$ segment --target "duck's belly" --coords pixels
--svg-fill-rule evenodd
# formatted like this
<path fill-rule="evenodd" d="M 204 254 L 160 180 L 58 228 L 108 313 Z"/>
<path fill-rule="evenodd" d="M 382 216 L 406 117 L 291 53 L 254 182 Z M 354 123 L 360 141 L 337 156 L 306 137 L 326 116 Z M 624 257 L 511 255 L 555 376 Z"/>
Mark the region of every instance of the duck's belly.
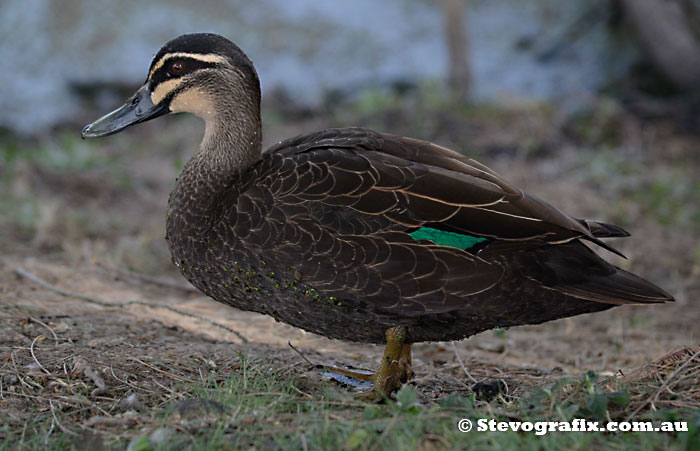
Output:
<path fill-rule="evenodd" d="M 263 259 L 241 253 L 232 258 L 222 258 L 208 252 L 196 259 L 179 255 L 177 249 L 173 249 L 173 258 L 185 278 L 205 294 L 220 302 L 242 310 L 253 311 L 269 315 L 277 320 L 326 337 L 349 341 L 371 343 L 384 343 L 386 328 L 402 325 L 408 327 L 408 340 L 412 342 L 458 340 L 489 329 L 526 324 L 536 324 L 554 319 L 607 309 L 613 305 L 581 301 L 550 290 L 542 290 L 535 286 L 528 286 L 526 279 L 513 280 L 466 299 L 464 308 L 436 314 L 406 315 L 384 311 L 366 303 L 361 298 L 325 296 L 317 289 L 303 282 L 291 267 L 281 267 Z"/>
<path fill-rule="evenodd" d="M 269 315 L 277 320 L 326 337 L 351 341 L 381 343 L 385 340 L 384 331 L 394 323 L 396 319 L 388 315 L 374 312 L 368 306 L 356 301 L 321 295 L 316 289 L 296 279 L 294 271 L 270 266 L 262 261 L 257 266 L 250 265 L 242 259 L 233 261 L 231 265 L 204 265 L 188 264 L 187 259 L 175 259 L 176 264 L 186 279 L 205 294 L 220 302 L 242 310 L 258 312 Z"/>

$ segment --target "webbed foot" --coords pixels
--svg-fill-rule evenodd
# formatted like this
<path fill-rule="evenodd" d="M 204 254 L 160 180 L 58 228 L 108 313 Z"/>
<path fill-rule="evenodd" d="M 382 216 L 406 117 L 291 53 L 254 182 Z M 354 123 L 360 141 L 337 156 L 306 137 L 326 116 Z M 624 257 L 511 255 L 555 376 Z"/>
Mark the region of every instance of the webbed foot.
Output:
<path fill-rule="evenodd" d="M 406 343 L 407 331 L 404 325 L 386 329 L 386 347 L 377 371 L 373 373 L 369 371 L 358 369 L 348 369 L 328 366 L 324 367 L 327 371 L 331 373 L 333 378 L 348 385 L 359 386 L 364 382 L 372 382 L 374 389 L 356 394 L 357 398 L 373 402 L 379 402 L 386 399 L 415 375 L 412 368 L 411 344 Z M 352 383 L 346 378 L 355 379 L 359 383 Z"/>

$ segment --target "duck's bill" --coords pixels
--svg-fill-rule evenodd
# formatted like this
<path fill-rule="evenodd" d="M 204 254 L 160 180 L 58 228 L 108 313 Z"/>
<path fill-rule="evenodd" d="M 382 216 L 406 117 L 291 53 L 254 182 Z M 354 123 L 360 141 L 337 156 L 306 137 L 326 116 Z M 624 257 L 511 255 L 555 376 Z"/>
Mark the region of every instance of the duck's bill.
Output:
<path fill-rule="evenodd" d="M 121 107 L 86 126 L 82 131 L 82 138 L 90 138 L 106 136 L 116 133 L 131 125 L 149 120 L 170 112 L 166 104 L 153 106 L 147 84 L 145 84 Z"/>

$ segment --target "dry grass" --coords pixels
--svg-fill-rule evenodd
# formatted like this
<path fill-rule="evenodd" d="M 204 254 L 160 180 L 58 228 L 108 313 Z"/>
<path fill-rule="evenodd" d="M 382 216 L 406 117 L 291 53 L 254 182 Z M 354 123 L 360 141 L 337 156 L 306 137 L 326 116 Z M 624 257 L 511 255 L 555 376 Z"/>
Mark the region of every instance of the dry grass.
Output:
<path fill-rule="evenodd" d="M 631 397 L 630 406 L 634 409 L 628 418 L 633 418 L 645 409 L 653 411 L 662 410 L 684 409 L 700 411 L 700 346 L 694 347 L 685 347 L 672 351 L 631 373 L 624 376 L 623 381 L 630 386 Z"/>

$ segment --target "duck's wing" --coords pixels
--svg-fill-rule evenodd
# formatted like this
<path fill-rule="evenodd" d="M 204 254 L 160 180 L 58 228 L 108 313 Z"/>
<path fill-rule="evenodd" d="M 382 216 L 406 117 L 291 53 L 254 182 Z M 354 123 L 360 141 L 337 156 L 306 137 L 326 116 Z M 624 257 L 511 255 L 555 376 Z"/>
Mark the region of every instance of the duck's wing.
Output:
<path fill-rule="evenodd" d="M 345 300 L 358 299 L 374 308 L 410 316 L 447 312 L 465 308 L 467 297 L 489 290 L 502 281 L 507 268 L 496 260 L 479 257 L 494 243 L 511 243 L 507 251 L 569 242 L 578 238 L 597 240 L 587 222 L 574 219 L 511 185 L 488 168 L 455 152 L 426 142 L 382 134 L 362 129 L 335 129 L 299 137 L 273 146 L 248 176 L 236 203 L 234 233 L 255 253 L 282 263 L 323 294 Z M 615 296 L 606 300 L 613 303 L 633 302 L 622 296 Z M 595 226 L 609 235 L 615 235 L 615 227 Z"/>
<path fill-rule="evenodd" d="M 383 227 L 394 224 L 393 230 L 427 226 L 445 231 L 501 240 L 536 240 L 551 243 L 560 243 L 579 238 L 588 239 L 617 253 L 596 237 L 627 236 L 625 231 L 615 226 L 572 218 L 548 204 L 512 185 L 486 166 L 449 149 L 424 141 L 378 133 L 370 130 L 350 128 L 325 130 L 314 134 L 301 136 L 279 144 L 268 151 L 268 155 L 277 154 L 283 159 L 278 164 L 284 169 L 277 174 L 282 178 L 276 182 L 285 187 L 280 193 L 287 196 L 316 201 L 323 205 L 345 207 L 352 211 L 378 218 Z M 374 229 L 374 222 L 367 227 Z"/>

